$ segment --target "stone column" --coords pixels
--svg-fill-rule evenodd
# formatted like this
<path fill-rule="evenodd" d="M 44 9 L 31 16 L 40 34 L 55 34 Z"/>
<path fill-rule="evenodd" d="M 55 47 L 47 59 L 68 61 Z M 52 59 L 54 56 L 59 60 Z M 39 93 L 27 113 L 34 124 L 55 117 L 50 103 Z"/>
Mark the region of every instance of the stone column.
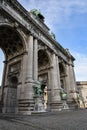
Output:
<path fill-rule="evenodd" d="M 27 42 L 28 46 L 27 50 L 28 52 L 27 65 L 27 80 L 31 79 L 32 81 L 33 77 L 33 37 L 30 33 L 30 35 Z"/>
<path fill-rule="evenodd" d="M 70 82 L 70 86 L 71 90 L 76 90 L 76 83 L 75 78 L 74 67 L 73 62 L 70 58 L 69 65 L 69 72 Z"/>
<path fill-rule="evenodd" d="M 69 65 L 67 65 L 67 88 L 68 86 L 67 91 L 67 102 L 69 106 L 69 108 L 74 109 L 78 106 L 78 105 L 76 101 L 77 96 L 76 89 L 76 85 L 74 72 L 73 63 L 72 65 L 71 61 Z"/>
<path fill-rule="evenodd" d="M 22 87 L 23 88 L 20 88 L 21 86 L 19 86 L 19 90 L 20 92 L 19 93 L 20 97 L 19 104 L 19 113 L 30 114 L 32 113 L 30 112 L 34 110 L 34 95 L 33 84 L 34 86 L 33 73 L 34 72 L 33 68 L 34 62 L 33 64 L 34 60 L 34 56 L 33 53 L 34 55 L 33 48 L 34 50 L 33 46 L 34 48 L 33 43 L 33 37 L 31 34 L 28 36 L 27 45 L 27 52 L 23 58 L 23 65 L 22 67 L 23 71 L 22 76 L 22 80 L 25 80 L 23 81 L 22 82 Z M 23 89 L 21 90 L 20 90 L 20 89 Z"/>
<path fill-rule="evenodd" d="M 60 90 L 61 89 L 60 86 L 60 80 L 59 67 L 58 58 L 54 53 L 52 56 L 52 64 L 53 68 L 51 70 L 51 77 L 52 75 L 51 80 L 51 86 L 52 84 L 51 89 L 52 96 L 51 99 L 52 101 L 51 106 L 51 110 L 54 111 L 59 111 L 57 110 L 61 109 L 61 103 Z"/>
<path fill-rule="evenodd" d="M 70 91 L 70 80 L 69 69 L 69 65 L 67 63 L 66 68 L 66 76 L 65 81 L 66 79 L 66 83 L 65 86 L 66 84 L 67 95 L 67 97 Z"/>
<path fill-rule="evenodd" d="M 38 42 L 36 38 L 34 40 L 34 80 L 37 81 L 38 79 Z"/>
<path fill-rule="evenodd" d="M 69 72 L 70 82 L 70 89 L 73 93 L 75 95 L 73 95 L 75 99 L 77 95 L 76 94 L 76 84 L 75 77 L 74 68 L 73 64 L 70 64 L 69 68 Z"/>
<path fill-rule="evenodd" d="M 70 77 L 71 79 L 70 74 L 70 67 L 69 69 L 70 65 L 68 63 L 66 66 L 66 75 L 67 75 L 65 79 L 66 80 L 66 84 L 67 94 L 67 103 L 70 104 L 71 104 L 72 100 L 72 93 L 69 92 L 73 89 L 71 85 L 72 85 L 70 81 L 71 80 Z"/>

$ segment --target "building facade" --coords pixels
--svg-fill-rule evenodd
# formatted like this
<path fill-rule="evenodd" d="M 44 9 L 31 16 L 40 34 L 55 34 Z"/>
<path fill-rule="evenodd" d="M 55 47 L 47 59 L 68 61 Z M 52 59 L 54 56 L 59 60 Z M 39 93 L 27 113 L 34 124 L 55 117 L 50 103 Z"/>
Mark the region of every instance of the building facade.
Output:
<path fill-rule="evenodd" d="M 76 92 L 76 86 L 74 70 L 74 65 L 73 63 L 75 59 L 74 58 L 67 49 L 65 49 L 55 40 L 55 36 L 49 32 L 49 28 L 45 25 L 44 21 L 44 17 L 41 13 L 36 10 L 33 10 L 29 12 L 16 0 L 0 0 L 0 47 L 2 50 L 5 56 L 3 75 L 2 84 L 2 88 L 1 86 L 2 92 L 1 100 L 2 102 L 2 112 L 5 113 L 16 113 L 29 114 L 34 111 L 41 111 L 42 109 L 41 103 L 46 111 L 56 111 L 71 107 L 72 106 L 74 102 L 73 102 L 77 95 Z"/>
<path fill-rule="evenodd" d="M 79 107 L 82 108 L 87 108 L 87 81 L 78 81 L 76 82 L 77 86 L 78 93 Z"/>

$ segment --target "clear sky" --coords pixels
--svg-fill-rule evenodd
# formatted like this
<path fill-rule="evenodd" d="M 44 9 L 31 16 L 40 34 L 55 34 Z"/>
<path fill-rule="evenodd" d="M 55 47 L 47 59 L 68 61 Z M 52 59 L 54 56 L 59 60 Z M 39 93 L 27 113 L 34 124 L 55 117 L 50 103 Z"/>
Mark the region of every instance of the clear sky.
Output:
<path fill-rule="evenodd" d="M 87 75 L 86 77 L 87 71 L 87 0 L 18 0 L 24 7 L 25 9 L 29 11 L 32 9 L 36 9 L 40 10 L 42 14 L 43 14 L 45 18 L 45 22 L 53 33 L 56 35 L 56 39 L 64 48 L 68 48 L 69 49 L 71 53 L 75 58 L 76 59 L 74 63 L 75 67 L 74 68 L 77 82 L 78 81 L 86 81 L 87 79 Z"/>

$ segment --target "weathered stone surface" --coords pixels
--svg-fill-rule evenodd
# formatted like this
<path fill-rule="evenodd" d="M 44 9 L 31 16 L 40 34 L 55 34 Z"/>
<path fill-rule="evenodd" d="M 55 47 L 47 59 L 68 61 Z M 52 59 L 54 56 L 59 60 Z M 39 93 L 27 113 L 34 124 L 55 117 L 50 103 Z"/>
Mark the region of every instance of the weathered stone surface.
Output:
<path fill-rule="evenodd" d="M 4 70 L 3 79 L 2 83 L 1 102 L 3 102 L 2 112 L 15 113 L 30 114 L 33 110 L 34 112 L 35 104 L 35 98 L 34 100 L 35 95 L 34 91 L 33 86 L 41 85 L 43 99 L 42 104 L 46 103 L 45 104 L 45 107 L 47 111 L 58 111 L 63 109 L 64 105 L 61 98 L 60 93 L 62 88 L 67 94 L 67 99 L 65 103 L 66 104 L 67 104 L 67 100 L 72 103 L 72 101 L 75 96 L 76 99 L 76 88 L 74 70 L 73 66 L 74 58 L 69 52 L 69 51 L 65 49 L 53 38 L 52 37 L 47 26 L 44 22 L 41 22 L 36 19 L 27 11 L 19 4 L 17 0 L 3 0 L 1 1 L 0 2 L 0 47 L 3 51 L 5 55 Z M 46 87 L 46 92 L 44 91 L 45 89 Z"/>

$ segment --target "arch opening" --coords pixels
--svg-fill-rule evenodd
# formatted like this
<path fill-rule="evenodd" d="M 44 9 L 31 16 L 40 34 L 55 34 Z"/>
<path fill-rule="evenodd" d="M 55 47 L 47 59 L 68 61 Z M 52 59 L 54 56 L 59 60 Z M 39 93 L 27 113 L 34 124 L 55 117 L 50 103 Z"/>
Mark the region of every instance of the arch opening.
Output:
<path fill-rule="evenodd" d="M 44 50 L 39 50 L 38 53 L 38 78 L 41 84 L 41 87 L 43 95 L 43 99 L 44 109 L 47 110 L 48 106 L 48 95 L 49 97 L 48 92 L 49 85 L 48 81 L 49 77 L 48 76 L 50 64 L 50 60 L 48 55 L 46 51 Z"/>
<path fill-rule="evenodd" d="M 17 108 L 17 92 L 18 80 L 20 75 L 21 67 L 21 60 L 23 55 L 22 55 L 25 49 L 26 49 L 25 46 L 25 41 L 24 43 L 23 38 L 20 34 L 16 29 L 6 25 L 2 25 L 1 27 L 0 25 L 0 47 L 3 52 L 4 56 L 4 66 L 2 70 L 3 71 L 2 82 L 2 94 L 3 108 L 4 112 L 11 113 L 15 113 Z M 0 62 L 2 62 L 2 59 L 0 59 Z M 1 57 L 1 53 L 0 55 Z"/>
<path fill-rule="evenodd" d="M 65 81 L 66 73 L 65 68 L 63 64 L 64 63 L 59 63 L 59 68 L 60 76 L 60 80 L 61 88 L 65 90 L 65 86 L 66 82 Z"/>
<path fill-rule="evenodd" d="M 47 55 L 46 51 L 42 50 L 39 50 L 38 53 L 38 66 L 39 68 L 44 67 L 45 67 L 50 64 L 48 54 Z"/>
<path fill-rule="evenodd" d="M 8 26 L 0 26 L 0 46 L 4 51 L 7 59 L 6 60 L 11 58 L 21 53 L 22 51 L 23 53 L 24 47 L 20 34 L 15 30 L 15 29 Z"/>
<path fill-rule="evenodd" d="M 5 56 L 3 51 L 0 47 L 0 87 L 2 85 L 2 81 L 3 75 L 4 65 L 3 61 L 5 60 Z"/>

